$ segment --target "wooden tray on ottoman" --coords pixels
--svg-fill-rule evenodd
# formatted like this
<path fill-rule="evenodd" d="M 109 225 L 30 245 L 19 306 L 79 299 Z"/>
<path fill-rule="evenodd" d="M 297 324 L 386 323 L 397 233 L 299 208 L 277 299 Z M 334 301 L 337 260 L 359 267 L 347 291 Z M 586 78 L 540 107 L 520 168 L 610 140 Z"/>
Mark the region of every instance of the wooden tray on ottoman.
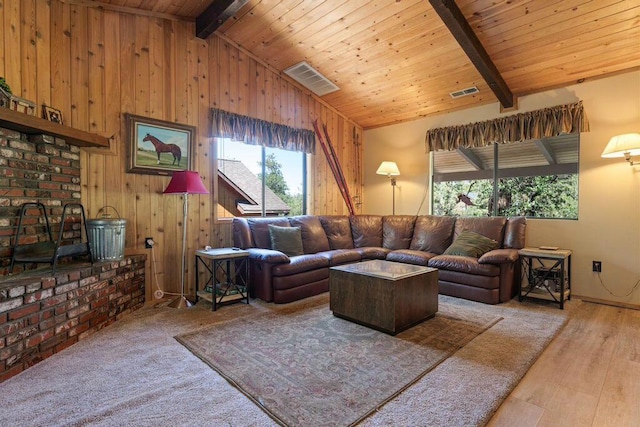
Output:
<path fill-rule="evenodd" d="M 381 260 L 372 260 L 330 268 L 330 308 L 335 316 L 339 317 L 394 335 L 419 323 L 435 315 L 438 310 L 438 269 Z"/>

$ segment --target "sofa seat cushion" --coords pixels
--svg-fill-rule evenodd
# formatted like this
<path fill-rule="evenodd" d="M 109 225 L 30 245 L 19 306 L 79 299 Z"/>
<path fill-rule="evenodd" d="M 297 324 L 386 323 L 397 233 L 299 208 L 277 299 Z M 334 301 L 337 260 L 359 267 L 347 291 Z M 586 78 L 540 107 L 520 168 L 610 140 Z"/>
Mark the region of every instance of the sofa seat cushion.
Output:
<path fill-rule="evenodd" d="M 353 249 L 354 247 L 353 238 L 351 232 L 351 224 L 348 216 L 320 216 L 319 219 L 329 242 L 330 249 L 334 250 L 337 249 Z"/>
<path fill-rule="evenodd" d="M 361 247 L 355 249 L 361 256 L 362 260 L 377 259 L 384 260 L 391 251 L 390 249 L 379 247 Z"/>
<path fill-rule="evenodd" d="M 438 270 L 439 277 L 439 281 L 443 282 L 454 283 L 471 288 L 476 288 L 492 290 L 494 289 L 498 290 L 500 287 L 500 276 L 486 276 L 461 272 L 444 270 Z"/>
<path fill-rule="evenodd" d="M 428 265 L 428 261 L 437 255 L 429 252 L 405 249 L 403 250 L 396 250 L 389 253 L 386 258 L 387 261 L 401 262 L 402 263 L 417 265 L 426 266 Z"/>
<path fill-rule="evenodd" d="M 320 251 L 317 255 L 325 257 L 329 260 L 329 265 L 332 266 L 340 265 L 349 263 L 358 262 L 361 260 L 361 254 L 355 249 L 338 249 L 336 250 L 321 252 Z"/>
<path fill-rule="evenodd" d="M 500 275 L 500 267 L 492 264 L 480 264 L 476 258 L 453 255 L 438 255 L 429 260 L 428 266 L 442 270 L 446 270 L 460 272 L 470 274 L 493 277 Z"/>
<path fill-rule="evenodd" d="M 329 268 L 329 260 L 325 257 L 320 256 L 316 254 L 309 254 L 307 255 L 303 255 L 290 257 L 290 262 L 286 264 L 281 264 L 275 265 L 272 269 L 273 276 L 287 276 L 316 269 L 325 268 Z"/>
<path fill-rule="evenodd" d="M 304 288 L 304 287 L 314 283 L 325 283 L 324 287 L 322 291 L 328 290 L 328 286 L 329 268 L 323 268 L 302 272 L 297 274 L 286 276 L 274 276 L 272 282 L 274 293 L 275 295 L 279 291 L 297 288 Z"/>

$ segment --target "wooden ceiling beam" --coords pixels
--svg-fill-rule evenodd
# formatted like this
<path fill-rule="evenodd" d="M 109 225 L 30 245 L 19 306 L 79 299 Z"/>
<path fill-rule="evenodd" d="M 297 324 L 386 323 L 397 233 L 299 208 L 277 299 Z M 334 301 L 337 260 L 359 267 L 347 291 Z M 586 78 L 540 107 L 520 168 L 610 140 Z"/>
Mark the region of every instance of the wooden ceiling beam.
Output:
<path fill-rule="evenodd" d="M 499 72 L 491 59 L 462 13 L 453 0 L 429 0 L 431 5 L 447 27 L 476 68 L 492 90 L 504 108 L 511 108 L 514 104 L 514 98 L 513 94 Z"/>
<path fill-rule="evenodd" d="M 248 0 L 213 0 L 206 10 L 199 15 L 196 19 L 196 37 L 203 39 L 207 39 L 213 32 L 239 11 L 242 7 L 248 3 Z"/>

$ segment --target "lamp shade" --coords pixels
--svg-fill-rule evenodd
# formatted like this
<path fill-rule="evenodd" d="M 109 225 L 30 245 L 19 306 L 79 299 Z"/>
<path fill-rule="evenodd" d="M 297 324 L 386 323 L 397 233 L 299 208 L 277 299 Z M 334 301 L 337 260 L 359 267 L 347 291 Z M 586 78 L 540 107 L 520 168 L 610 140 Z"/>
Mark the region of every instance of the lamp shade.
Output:
<path fill-rule="evenodd" d="M 397 164 L 395 162 L 387 161 L 383 161 L 380 165 L 376 172 L 376 174 L 391 176 L 399 176 L 400 174 Z"/>
<path fill-rule="evenodd" d="M 640 155 L 640 133 L 630 133 L 615 136 L 611 138 L 601 155 L 604 158 L 613 158 L 629 156 L 636 156 Z"/>
<path fill-rule="evenodd" d="M 209 192 L 203 184 L 198 172 L 194 171 L 174 171 L 171 180 L 163 193 L 166 194 L 209 194 Z"/>

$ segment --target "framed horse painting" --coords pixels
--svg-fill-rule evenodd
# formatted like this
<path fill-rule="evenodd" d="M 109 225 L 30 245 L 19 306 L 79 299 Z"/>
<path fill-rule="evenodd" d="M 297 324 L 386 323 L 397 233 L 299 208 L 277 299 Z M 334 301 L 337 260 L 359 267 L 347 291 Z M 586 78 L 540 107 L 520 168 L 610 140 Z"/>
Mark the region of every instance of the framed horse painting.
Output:
<path fill-rule="evenodd" d="M 126 113 L 128 149 L 128 165 L 127 172 L 158 175 L 171 175 L 174 170 L 193 170 L 195 131 L 195 126 L 186 125 L 128 114 Z"/>

